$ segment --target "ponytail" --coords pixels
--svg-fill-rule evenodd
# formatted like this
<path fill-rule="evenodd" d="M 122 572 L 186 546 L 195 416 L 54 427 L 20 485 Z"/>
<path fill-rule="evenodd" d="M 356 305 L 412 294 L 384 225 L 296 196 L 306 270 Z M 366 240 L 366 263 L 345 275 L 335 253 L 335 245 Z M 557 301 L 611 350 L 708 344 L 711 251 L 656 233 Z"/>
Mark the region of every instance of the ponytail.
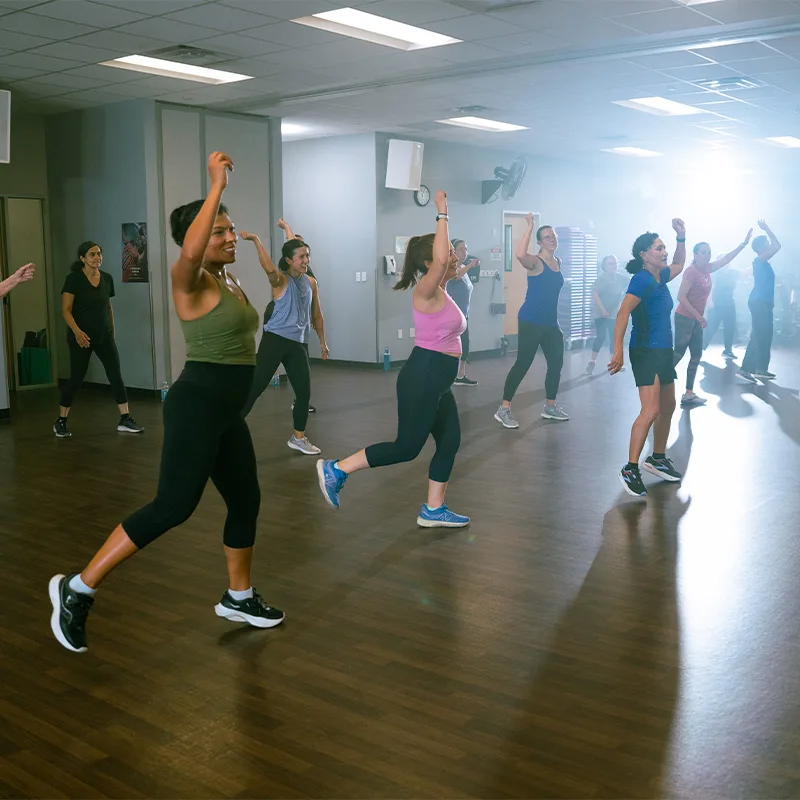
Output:
<path fill-rule="evenodd" d="M 635 274 L 644 269 L 644 263 L 640 253 L 647 251 L 659 237 L 658 233 L 647 232 L 637 237 L 632 247 L 631 253 L 633 257 L 627 264 L 625 268 L 628 273 Z"/>
<path fill-rule="evenodd" d="M 417 284 L 417 276 L 426 274 L 428 269 L 425 263 L 433 261 L 433 244 L 435 234 L 427 234 L 413 237 L 408 242 L 401 278 L 392 288 L 397 291 L 405 290 Z"/>

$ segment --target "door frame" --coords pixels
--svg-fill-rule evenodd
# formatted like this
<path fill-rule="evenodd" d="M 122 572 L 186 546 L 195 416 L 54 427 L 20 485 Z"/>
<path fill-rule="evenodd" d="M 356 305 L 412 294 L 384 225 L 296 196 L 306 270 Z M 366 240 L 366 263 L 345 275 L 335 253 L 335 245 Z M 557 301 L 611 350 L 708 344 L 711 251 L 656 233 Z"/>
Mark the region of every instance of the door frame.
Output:
<path fill-rule="evenodd" d="M 537 228 L 541 225 L 542 215 L 540 211 L 527 211 L 508 209 L 502 209 L 502 225 L 501 225 L 503 248 L 503 268 L 501 274 L 503 277 L 503 300 L 506 305 L 507 310 L 508 299 L 505 292 L 505 278 L 506 266 L 509 261 L 511 262 L 511 272 L 514 268 L 515 258 L 514 252 L 506 252 L 506 228 L 511 224 L 508 217 L 525 217 L 528 213 L 532 213 L 534 218 L 534 235 Z M 511 349 L 516 349 L 517 334 L 505 334 L 505 322 L 504 325 L 504 336 L 508 336 L 511 345 Z M 509 244 L 509 251 L 513 246 L 513 238 Z"/>
<path fill-rule="evenodd" d="M 47 321 L 48 349 L 50 353 L 50 382 L 28 386 L 20 386 L 13 340 L 11 333 L 12 293 L 3 298 L 4 306 L 4 321 L 6 341 L 7 375 L 11 378 L 8 382 L 9 393 L 52 388 L 58 385 L 58 348 L 56 344 L 57 322 L 55 308 L 53 284 L 50 230 L 48 198 L 40 194 L 12 193 L 0 194 L 0 230 L 2 234 L 0 244 L 3 250 L 0 266 L 4 266 L 8 274 L 1 276 L 5 278 L 21 265 L 12 265 L 9 260 L 8 239 L 9 222 L 8 217 L 8 200 L 38 200 L 41 204 L 43 243 L 45 263 L 41 265 L 37 264 L 37 275 L 34 280 L 41 279 L 45 281 Z"/>

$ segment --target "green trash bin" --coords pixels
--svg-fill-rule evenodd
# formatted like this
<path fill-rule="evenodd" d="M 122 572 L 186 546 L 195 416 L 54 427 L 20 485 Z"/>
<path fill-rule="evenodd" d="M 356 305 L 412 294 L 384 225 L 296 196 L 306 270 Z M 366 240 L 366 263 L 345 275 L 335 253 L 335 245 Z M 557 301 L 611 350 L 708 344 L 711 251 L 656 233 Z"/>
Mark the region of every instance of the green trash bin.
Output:
<path fill-rule="evenodd" d="M 18 355 L 18 373 L 20 386 L 26 386 L 50 383 L 50 357 L 48 348 L 22 347 Z"/>

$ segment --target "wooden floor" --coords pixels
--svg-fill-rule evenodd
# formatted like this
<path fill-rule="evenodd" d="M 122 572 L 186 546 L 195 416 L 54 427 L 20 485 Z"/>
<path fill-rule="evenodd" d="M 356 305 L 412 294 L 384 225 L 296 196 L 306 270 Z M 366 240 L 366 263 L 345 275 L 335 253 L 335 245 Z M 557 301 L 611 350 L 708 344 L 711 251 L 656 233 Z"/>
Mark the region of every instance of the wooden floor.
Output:
<path fill-rule="evenodd" d="M 585 353 L 568 353 L 560 399 L 573 418 L 564 424 L 539 419 L 544 370 L 538 360 L 513 406 L 521 429 L 504 430 L 492 419 L 510 359 L 476 362 L 477 388 L 457 388 L 464 438 L 448 499 L 453 509 L 473 516 L 472 528 L 453 532 L 419 531 L 414 522 L 425 492 L 428 449 L 416 463 L 358 474 L 347 483 L 340 512 L 331 512 L 319 496 L 312 459 L 289 451 L 291 389 L 270 387 L 251 416 L 264 499 L 257 548 L 256 587 L 288 616 L 283 627 L 266 632 L 230 625 L 212 612 L 227 584 L 220 542 L 225 507 L 210 487 L 196 516 L 121 567 L 102 588 L 89 619 L 89 653 L 69 654 L 51 638 L 46 584 L 53 573 L 80 568 L 121 517 L 150 499 L 156 483 L 161 437 L 159 402 L 138 402 L 131 410 L 148 431 L 141 439 L 115 433 L 116 408 L 102 392 L 83 391 L 71 416 L 72 440 L 56 441 L 50 433 L 57 397 L 49 391 L 17 397 L 12 424 L 0 425 L 0 796 L 44 798 L 584 798 L 800 798 L 800 351 L 778 351 L 772 364 L 779 377 L 771 386 L 741 387 L 715 347 L 710 352 L 699 389 L 709 396 L 709 407 L 676 414 L 671 453 L 686 476 L 682 486 L 654 485 L 646 503 L 623 495 L 617 477 L 638 403 L 631 375 L 584 377 Z M 315 367 L 310 437 L 331 458 L 393 435 L 395 374 Z"/>

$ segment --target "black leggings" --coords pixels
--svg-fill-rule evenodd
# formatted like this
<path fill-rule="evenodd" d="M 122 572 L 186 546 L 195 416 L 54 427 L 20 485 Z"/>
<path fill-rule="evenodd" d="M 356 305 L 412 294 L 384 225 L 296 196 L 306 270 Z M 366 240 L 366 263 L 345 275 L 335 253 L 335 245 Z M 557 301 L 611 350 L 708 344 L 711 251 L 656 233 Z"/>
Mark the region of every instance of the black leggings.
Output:
<path fill-rule="evenodd" d="M 518 388 L 531 366 L 539 347 L 541 346 L 547 363 L 547 371 L 545 381 L 546 399 L 555 400 L 558 392 L 564 355 L 564 344 L 562 331 L 556 326 L 546 326 L 519 321 L 518 332 L 518 351 L 516 361 L 509 372 L 505 382 L 503 400 L 511 402 Z"/>
<path fill-rule="evenodd" d="M 293 412 L 293 424 L 296 431 L 305 431 L 308 417 L 308 408 L 310 401 L 310 369 L 307 348 L 304 344 L 266 331 L 262 336 L 257 355 L 257 364 L 250 393 L 242 412 L 244 417 L 248 415 L 257 400 L 269 385 L 279 365 L 284 364 L 289 382 L 295 391 L 295 402 Z"/>
<path fill-rule="evenodd" d="M 60 405 L 66 408 L 71 407 L 76 393 L 84 380 L 89 364 L 92 353 L 96 353 L 103 366 L 110 384 L 114 393 L 116 404 L 121 405 L 127 403 L 127 392 L 121 374 L 119 355 L 113 335 L 108 333 L 98 338 L 92 338 L 89 347 L 83 348 L 79 346 L 71 331 L 68 335 L 68 342 L 70 358 L 70 376 L 66 384 L 62 386 L 60 394 Z"/>
<path fill-rule="evenodd" d="M 199 504 L 209 477 L 226 503 L 228 511 L 224 529 L 223 542 L 229 548 L 253 547 L 260 504 L 260 494 L 255 455 L 249 430 L 241 412 L 252 382 L 253 367 L 247 366 L 187 362 L 181 375 L 169 390 L 163 407 L 164 435 L 157 495 L 153 501 L 124 520 L 121 525 L 131 540 L 141 549 L 167 531 L 189 519 Z"/>
<path fill-rule="evenodd" d="M 676 313 L 674 323 L 674 347 L 673 366 L 677 365 L 683 357 L 688 347 L 690 354 L 690 358 L 687 371 L 686 389 L 693 391 L 698 366 L 702 358 L 703 344 L 703 329 L 697 320 Z"/>
<path fill-rule="evenodd" d="M 607 337 L 609 340 L 609 350 L 613 356 L 614 344 L 614 330 L 616 322 L 616 317 L 611 316 L 605 317 L 595 318 L 596 336 L 592 349 L 592 353 L 599 353 Z"/>
<path fill-rule="evenodd" d="M 761 301 L 752 301 L 748 304 L 751 312 L 752 324 L 751 336 L 741 366 L 742 370 L 749 373 L 767 371 L 770 363 L 774 320 L 774 310 L 771 304 Z"/>
<path fill-rule="evenodd" d="M 704 336 L 704 350 L 711 343 L 720 325 L 723 325 L 724 343 L 725 350 L 731 351 L 733 347 L 737 324 L 736 304 L 732 304 L 716 305 L 710 309 L 708 316 L 708 322 Z"/>
<path fill-rule="evenodd" d="M 436 442 L 436 450 L 429 466 L 429 479 L 443 484 L 449 481 L 455 458 L 460 446 L 461 434 L 457 405 L 451 387 L 457 374 L 459 359 L 441 353 L 415 347 L 397 377 L 398 428 L 396 441 L 376 444 L 366 447 L 366 457 L 370 468 L 412 461 L 418 456 L 431 434 Z"/>

